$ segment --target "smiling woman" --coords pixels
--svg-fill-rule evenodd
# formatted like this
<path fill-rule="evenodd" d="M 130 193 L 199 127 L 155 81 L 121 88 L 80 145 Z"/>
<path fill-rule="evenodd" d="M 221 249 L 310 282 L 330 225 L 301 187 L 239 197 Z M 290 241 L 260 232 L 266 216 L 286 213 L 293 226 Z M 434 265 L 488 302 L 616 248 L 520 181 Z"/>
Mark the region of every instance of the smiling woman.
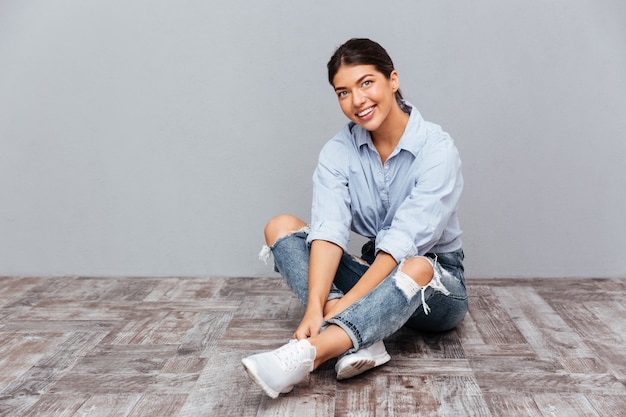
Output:
<path fill-rule="evenodd" d="M 281 215 L 270 220 L 265 229 L 266 245 L 261 253 L 274 255 L 275 267 L 307 309 L 290 342 L 273 351 L 254 355 L 241 360 L 248 374 L 271 398 L 287 392 L 325 361 L 339 356 L 336 365 L 337 379 L 346 379 L 388 362 L 390 358 L 382 341 L 406 324 L 417 330 L 440 332 L 455 328 L 465 317 L 467 306 L 460 227 L 457 216 L 457 205 L 463 186 L 460 158 L 452 139 L 439 126 L 425 121 L 414 107 L 402 98 L 399 75 L 385 49 L 369 39 L 352 39 L 338 48 L 328 63 L 328 76 L 349 123 L 322 148 L 314 177 L 311 225 L 293 215 Z M 350 230 L 368 239 L 359 258 L 346 253 Z"/>

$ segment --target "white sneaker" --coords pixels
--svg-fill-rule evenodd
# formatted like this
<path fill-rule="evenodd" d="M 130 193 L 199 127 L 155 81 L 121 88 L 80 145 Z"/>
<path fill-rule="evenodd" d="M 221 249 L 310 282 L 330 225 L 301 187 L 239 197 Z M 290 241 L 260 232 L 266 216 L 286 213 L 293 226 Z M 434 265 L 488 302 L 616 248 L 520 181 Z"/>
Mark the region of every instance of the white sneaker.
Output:
<path fill-rule="evenodd" d="M 337 380 L 340 380 L 350 378 L 360 374 L 368 370 L 386 363 L 391 359 L 390 355 L 387 352 L 383 341 L 380 341 L 369 347 L 361 349 L 351 354 L 345 354 L 338 359 L 335 368 L 337 375 Z"/>
<path fill-rule="evenodd" d="M 272 398 L 277 398 L 280 393 L 286 393 L 290 392 L 295 384 L 304 380 L 309 373 L 313 370 L 316 353 L 316 348 L 305 339 L 298 341 L 294 339 L 288 343 L 277 349 L 272 351 L 253 355 L 242 359 L 243 365 L 251 378 L 263 389 L 266 394 Z"/>

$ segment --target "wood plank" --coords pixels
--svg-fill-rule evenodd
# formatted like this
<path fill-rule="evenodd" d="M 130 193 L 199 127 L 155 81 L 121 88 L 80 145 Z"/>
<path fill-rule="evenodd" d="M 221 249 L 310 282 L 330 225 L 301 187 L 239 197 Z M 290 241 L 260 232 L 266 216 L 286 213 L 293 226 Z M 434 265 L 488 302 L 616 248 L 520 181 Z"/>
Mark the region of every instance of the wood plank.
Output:
<path fill-rule="evenodd" d="M 87 398 L 83 395 L 75 395 L 71 396 L 63 395 L 46 395 L 48 396 L 43 396 L 30 408 L 21 416 L 26 417 L 37 417 L 41 416 L 52 417 L 73 416 L 79 410 Z"/>
<path fill-rule="evenodd" d="M 466 314 L 465 318 L 460 325 L 456 328 L 456 332 L 463 341 L 464 345 L 487 345 L 487 343 L 484 339 L 478 328 L 479 324 L 475 321 L 471 314 Z M 470 310 L 474 308 L 470 303 Z"/>
<path fill-rule="evenodd" d="M 216 299 L 225 283 L 230 280 L 222 278 L 163 278 L 158 281 L 157 285 L 154 286 L 150 292 L 142 301 L 145 302 L 166 302 L 170 303 L 175 302 L 206 302 Z"/>
<path fill-rule="evenodd" d="M 513 354 L 505 356 L 501 355 L 477 355 L 469 359 L 468 364 L 468 368 L 475 372 L 479 377 L 481 373 L 487 373 L 491 375 L 493 373 L 499 373 L 508 374 L 513 373 L 534 374 L 551 374 L 562 373 L 560 364 L 550 360 L 537 359 L 533 357 L 517 356 Z"/>
<path fill-rule="evenodd" d="M 198 374 L 207 364 L 208 359 L 191 355 L 178 356 L 178 355 L 168 359 L 161 371 L 165 373 L 178 374 Z"/>
<path fill-rule="evenodd" d="M 4 306 L 6 304 L 13 303 L 21 299 L 26 292 L 37 286 L 41 285 L 42 279 L 34 277 L 0 277 L 0 306 Z M 8 306 L 4 307 L 8 309 Z"/>
<path fill-rule="evenodd" d="M 516 392 L 581 393 L 589 393 L 613 395 L 626 395 L 626 387 L 612 375 L 606 374 L 569 374 L 565 372 L 490 372 L 476 371 L 476 379 L 484 392 L 494 392 L 502 394 Z"/>
<path fill-rule="evenodd" d="M 423 341 L 426 347 L 425 354 L 430 358 L 434 358 L 436 357 L 448 359 L 464 359 L 466 356 L 458 334 L 455 329 L 451 331 L 434 334 L 427 334 L 425 333 L 421 335 Z M 417 334 L 415 331 L 412 337 L 415 338 Z"/>
<path fill-rule="evenodd" d="M 73 416 L 80 417 L 84 416 L 93 417 L 127 417 L 131 412 L 138 402 L 142 395 L 137 393 L 122 393 L 120 394 L 103 394 L 91 395 L 76 412 Z"/>
<path fill-rule="evenodd" d="M 287 343 L 293 337 L 293 333 L 299 324 L 299 320 L 253 320 L 233 318 L 230 322 L 223 336 L 223 347 L 238 348 L 244 347 L 261 351 L 277 348 L 283 344 Z"/>
<path fill-rule="evenodd" d="M 106 301 L 141 301 L 147 297 L 158 284 L 159 280 L 157 279 L 149 279 L 132 278 L 128 279 L 116 279 L 109 289 L 103 293 L 99 299 Z"/>
<path fill-rule="evenodd" d="M 241 363 L 241 359 L 248 354 L 253 353 L 242 350 L 236 351 L 229 349 L 216 349 L 208 360 L 207 365 L 201 372 L 197 381 L 180 411 L 179 416 L 211 416 L 215 415 L 251 417 L 256 415 L 259 404 L 267 398 L 261 391 L 248 377 Z"/>
<path fill-rule="evenodd" d="M 517 416 L 532 417 L 542 417 L 544 414 L 539 409 L 531 394 L 519 393 L 513 393 L 501 394 L 488 392 L 490 393 L 483 394 L 491 412 L 494 417 L 513 417 Z"/>
<path fill-rule="evenodd" d="M 478 286 L 472 288 L 469 294 L 469 311 L 468 313 L 476 324 L 478 332 L 482 335 L 482 338 L 486 344 L 520 344 L 525 342 L 524 338 L 518 329 L 510 319 L 509 315 L 506 309 L 502 304 L 502 300 L 497 296 L 491 288 Z"/>
<path fill-rule="evenodd" d="M 467 356 L 468 357 L 500 356 L 508 356 L 523 359 L 538 360 L 536 353 L 531 346 L 525 343 L 523 344 L 508 344 L 504 345 L 500 344 L 496 345 L 492 344 L 471 344 L 463 343 L 463 349 Z"/>
<path fill-rule="evenodd" d="M 45 300 L 38 300 L 31 308 L 16 316 L 14 318 L 18 320 L 42 321 L 53 320 L 65 320 L 72 321 L 76 320 L 99 321 L 104 321 L 124 320 L 129 311 L 133 311 L 136 307 L 136 303 L 132 302 L 92 301 L 53 299 L 47 299 Z"/>
<path fill-rule="evenodd" d="M 166 346 L 150 345 L 100 345 L 80 359 L 72 369 L 72 374 L 138 374 L 157 373 L 163 368 L 168 359 L 175 355 L 177 348 L 175 345 Z"/>
<path fill-rule="evenodd" d="M 23 415 L 39 400 L 39 396 L 35 395 L 23 395 L 19 396 L 5 395 L 0 395 L 0 417 L 14 417 Z"/>
<path fill-rule="evenodd" d="M 84 354 L 95 346 L 102 338 L 104 334 L 94 333 L 85 333 L 77 332 L 66 334 L 62 342 L 55 345 L 31 367 L 24 373 L 7 385 L 0 393 L 0 397 L 13 397 L 37 395 L 56 383 Z"/>
<path fill-rule="evenodd" d="M 626 319 L 626 298 L 622 301 L 594 302 L 588 302 L 584 304 L 599 320 L 602 324 L 610 329 L 609 336 L 619 342 L 626 346 Z"/>
<path fill-rule="evenodd" d="M 425 358 L 417 359 L 409 359 L 392 357 L 391 361 L 387 364 L 376 369 L 376 373 L 382 373 L 398 375 L 418 375 L 422 376 L 427 375 L 466 376 L 471 376 L 474 371 L 468 359 Z"/>
<path fill-rule="evenodd" d="M 590 357 L 594 355 L 583 341 L 567 324 L 537 293 L 532 287 L 518 287 L 516 288 L 494 288 L 494 292 L 503 303 L 508 313 L 527 341 L 535 350 L 540 357 L 548 357 L 556 355 L 565 358 Z"/>
<path fill-rule="evenodd" d="M 186 311 L 170 311 L 165 314 L 146 328 L 144 332 L 138 333 L 131 343 L 135 343 L 147 345 L 157 345 L 180 344 L 190 328 L 192 327 L 199 313 Z"/>
<path fill-rule="evenodd" d="M 608 373 L 609 373 L 622 382 L 626 382 L 626 361 L 624 358 L 624 345 L 610 340 L 597 339 L 597 340 L 589 339 L 586 343 L 594 352 L 599 361 L 606 367 Z"/>
<path fill-rule="evenodd" d="M 389 403 L 388 377 L 379 373 L 370 372 L 351 379 L 339 382 L 336 387 L 335 400 L 335 407 L 334 416 L 339 417 L 364 416 L 378 416 L 388 415 Z"/>
<path fill-rule="evenodd" d="M 119 324 L 121 320 L 47 320 L 21 320 L 13 319 L 0 329 L 0 334 L 6 332 L 27 334 L 56 333 L 58 334 L 72 332 L 106 332 L 112 329 Z"/>
<path fill-rule="evenodd" d="M 147 394 L 142 396 L 129 415 L 129 417 L 143 417 L 166 416 L 175 416 L 182 406 L 187 396 L 183 394 L 162 394 L 158 395 L 154 394 Z"/>
<path fill-rule="evenodd" d="M 600 417 L 607 417 L 626 416 L 626 396 L 587 394 L 585 396 Z"/>
<path fill-rule="evenodd" d="M 428 348 L 423 338 L 416 331 L 405 326 L 400 329 L 394 334 L 385 339 L 384 343 L 389 354 L 394 358 L 423 358 L 427 353 Z"/>
<path fill-rule="evenodd" d="M 375 415 L 404 416 L 416 416 L 431 417 L 446 416 L 440 410 L 440 402 L 438 398 L 437 391 L 432 377 L 414 376 L 392 376 L 387 377 L 387 409 L 385 413 L 378 413 Z"/>
<path fill-rule="evenodd" d="M 471 417 L 475 416 L 488 417 L 492 415 L 486 402 L 482 395 L 482 392 L 473 376 L 438 376 L 433 376 L 438 393 L 438 397 L 441 404 L 440 413 L 444 416 L 464 416 Z"/>
<path fill-rule="evenodd" d="M 286 293 L 281 294 L 260 294 L 253 297 L 246 297 L 241 300 L 239 309 L 237 311 L 237 318 L 248 319 L 256 319 L 275 320 L 288 318 L 290 310 L 290 304 L 285 302 L 284 298 L 287 297 L 296 299 L 294 295 Z"/>
<path fill-rule="evenodd" d="M 571 394 L 563 393 L 555 394 L 547 393 L 545 394 L 535 394 L 534 399 L 544 416 L 557 416 L 580 417 L 598 417 L 598 414 L 583 394 Z"/>
<path fill-rule="evenodd" d="M 0 370 L 0 393 L 8 387 L 10 383 L 14 381 L 25 373 L 47 354 L 54 350 L 67 337 L 62 333 L 47 334 L 46 336 L 27 334 L 2 332 L 0 335 Z"/>
<path fill-rule="evenodd" d="M 128 374 L 120 373 L 96 374 L 88 374 L 68 373 L 52 385 L 46 387 L 46 392 L 53 394 L 61 394 L 70 396 L 74 393 L 97 394 L 114 394 L 143 393 L 156 384 L 158 375 L 156 373 L 150 374 L 144 374 L 132 373 Z"/>
<path fill-rule="evenodd" d="M 563 319 L 582 338 L 593 353 L 593 362 L 585 367 L 584 363 L 570 368 L 566 362 L 563 366 L 571 372 L 579 371 L 586 372 L 593 367 L 604 369 L 622 381 L 626 380 L 626 355 L 624 335 L 615 333 L 605 322 L 583 303 L 564 303 L 558 302 L 554 304 L 555 309 Z M 619 313 L 615 317 L 620 320 Z M 609 322 L 615 320 L 610 317 Z"/>
<path fill-rule="evenodd" d="M 180 343 L 178 350 L 178 355 L 196 354 L 202 357 L 209 357 L 218 342 L 222 339 L 232 320 L 232 313 L 225 313 L 209 311 L 200 314 L 194 323 L 187 331 Z"/>
<path fill-rule="evenodd" d="M 285 417 L 299 416 L 306 417 L 333 416 L 335 411 L 335 388 L 336 382 L 332 373 L 327 370 L 313 372 L 308 379 L 302 383 L 296 385 L 290 393 L 273 400 L 263 394 L 258 408 L 257 417 L 263 417 L 268 416 Z"/>

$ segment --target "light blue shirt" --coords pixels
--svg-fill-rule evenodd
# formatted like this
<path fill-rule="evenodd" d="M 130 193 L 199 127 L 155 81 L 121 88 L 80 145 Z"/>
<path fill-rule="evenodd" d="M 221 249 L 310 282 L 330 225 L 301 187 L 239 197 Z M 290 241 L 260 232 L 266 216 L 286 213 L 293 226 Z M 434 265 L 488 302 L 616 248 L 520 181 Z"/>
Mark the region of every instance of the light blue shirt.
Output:
<path fill-rule="evenodd" d="M 459 155 L 452 138 L 437 125 L 424 120 L 415 107 L 405 101 L 411 110 L 409 121 L 397 146 L 383 165 L 367 130 L 351 121 L 322 148 L 313 178 L 313 192 L 312 215 L 308 243 L 318 239 L 333 242 L 346 250 L 351 230 L 375 241 L 376 253 L 381 250 L 390 254 L 398 263 L 407 258 L 432 252 L 439 253 L 455 251 L 461 248 L 461 230 L 457 215 L 457 206 L 463 187 L 463 180 Z"/>

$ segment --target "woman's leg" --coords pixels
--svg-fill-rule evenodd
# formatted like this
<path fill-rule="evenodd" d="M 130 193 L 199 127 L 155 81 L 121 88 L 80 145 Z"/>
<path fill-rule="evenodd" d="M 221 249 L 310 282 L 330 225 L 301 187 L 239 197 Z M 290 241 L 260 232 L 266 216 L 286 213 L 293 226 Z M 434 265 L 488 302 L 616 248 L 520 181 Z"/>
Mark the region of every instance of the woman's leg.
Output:
<path fill-rule="evenodd" d="M 370 346 L 394 333 L 412 318 L 418 310 L 423 316 L 431 316 L 441 322 L 441 326 L 451 328 L 458 324 L 467 311 L 467 299 L 464 288 L 458 279 L 432 259 L 424 257 L 409 258 L 401 264 L 371 292 L 339 314 L 327 320 L 327 324 L 333 324 L 342 328 L 352 341 L 353 345 L 349 352 Z M 454 293 L 448 291 L 447 286 L 453 287 Z"/>
<path fill-rule="evenodd" d="M 350 349 L 353 345 L 352 341 L 346 332 L 338 326 L 334 325 L 330 325 L 317 335 L 308 339 L 309 343 L 316 348 L 316 355 L 314 363 L 314 368 L 318 367 L 322 364 L 329 360 L 339 356 Z"/>

